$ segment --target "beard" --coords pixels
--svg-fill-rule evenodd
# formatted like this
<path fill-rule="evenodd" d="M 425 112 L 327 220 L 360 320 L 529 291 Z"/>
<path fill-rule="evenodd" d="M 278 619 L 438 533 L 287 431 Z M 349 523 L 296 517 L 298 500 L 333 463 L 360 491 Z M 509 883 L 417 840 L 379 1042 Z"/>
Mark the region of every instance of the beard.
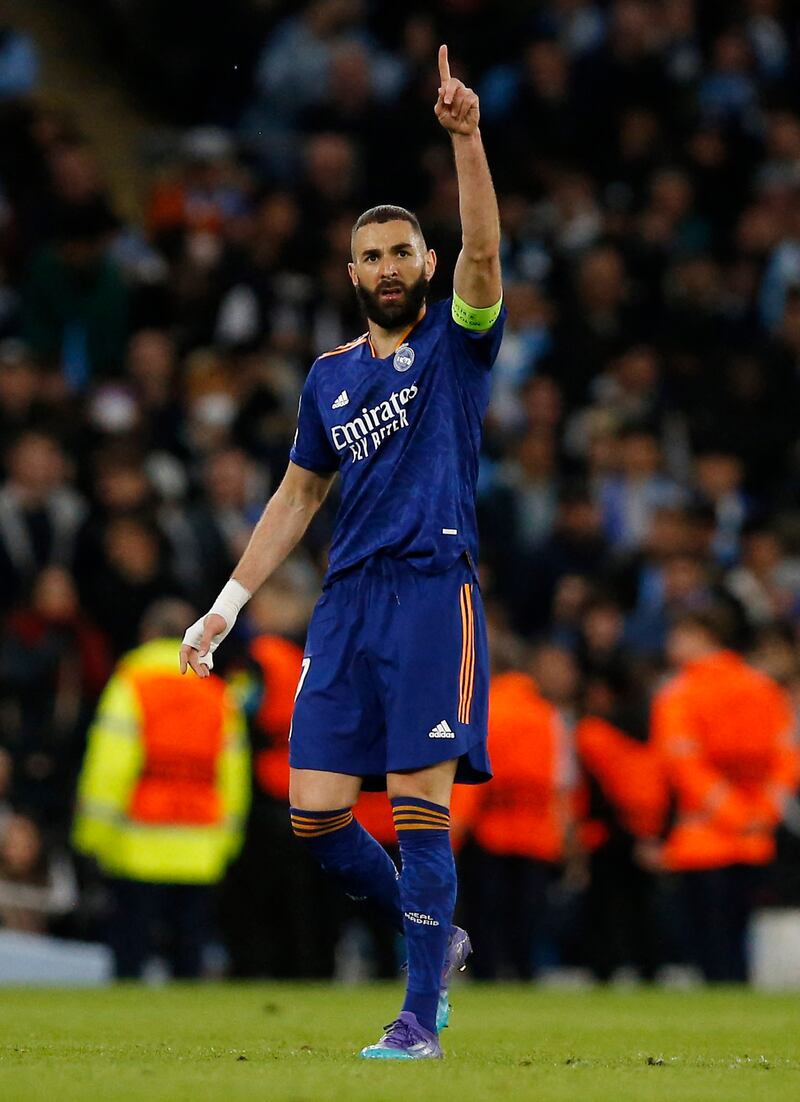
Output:
<path fill-rule="evenodd" d="M 407 288 L 400 280 L 385 281 L 373 292 L 369 291 L 360 284 L 355 287 L 355 293 L 362 311 L 368 319 L 386 330 L 393 331 L 409 327 L 417 320 L 420 310 L 426 299 L 429 287 L 429 281 L 423 273 L 415 283 Z M 402 289 L 402 293 L 395 302 L 385 303 L 380 300 L 380 291 L 390 289 Z"/>

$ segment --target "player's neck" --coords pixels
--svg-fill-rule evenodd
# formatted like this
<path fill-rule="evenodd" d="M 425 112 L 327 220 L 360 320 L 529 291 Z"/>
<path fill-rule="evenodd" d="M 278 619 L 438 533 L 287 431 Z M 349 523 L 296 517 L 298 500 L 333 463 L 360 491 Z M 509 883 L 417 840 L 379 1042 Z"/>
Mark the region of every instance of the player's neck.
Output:
<path fill-rule="evenodd" d="M 408 336 L 413 329 L 425 315 L 427 305 L 423 303 L 416 318 L 411 324 L 395 329 L 387 329 L 368 319 L 370 345 L 374 356 L 383 359 L 395 352 Z"/>

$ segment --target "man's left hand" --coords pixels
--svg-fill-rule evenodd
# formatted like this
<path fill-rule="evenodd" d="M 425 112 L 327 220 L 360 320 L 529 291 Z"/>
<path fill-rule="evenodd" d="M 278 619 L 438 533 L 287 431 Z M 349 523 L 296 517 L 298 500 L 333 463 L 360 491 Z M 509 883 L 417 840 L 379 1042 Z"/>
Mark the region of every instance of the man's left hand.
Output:
<path fill-rule="evenodd" d="M 435 108 L 436 117 L 442 126 L 451 133 L 469 136 L 477 131 L 479 120 L 479 98 L 475 92 L 461 81 L 451 77 L 450 73 L 447 46 L 441 45 L 438 57 L 440 84 L 438 98 Z"/>

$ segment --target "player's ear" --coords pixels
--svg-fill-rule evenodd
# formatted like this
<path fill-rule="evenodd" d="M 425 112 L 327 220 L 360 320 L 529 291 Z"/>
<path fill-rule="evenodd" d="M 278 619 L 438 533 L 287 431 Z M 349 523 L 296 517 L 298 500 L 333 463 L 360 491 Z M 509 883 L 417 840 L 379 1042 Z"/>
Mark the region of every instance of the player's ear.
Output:
<path fill-rule="evenodd" d="M 433 277 L 437 264 L 437 257 L 435 252 L 433 249 L 429 249 L 426 254 L 425 259 L 425 275 L 427 280 L 429 280 Z"/>
<path fill-rule="evenodd" d="M 348 273 L 352 282 L 353 286 L 358 286 L 358 280 L 355 269 L 355 265 L 352 261 L 348 263 Z"/>

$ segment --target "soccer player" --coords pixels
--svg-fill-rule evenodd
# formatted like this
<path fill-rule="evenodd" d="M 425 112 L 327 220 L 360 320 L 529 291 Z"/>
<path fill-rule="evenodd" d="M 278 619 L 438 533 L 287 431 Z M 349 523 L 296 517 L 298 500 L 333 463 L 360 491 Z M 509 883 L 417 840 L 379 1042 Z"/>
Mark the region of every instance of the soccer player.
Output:
<path fill-rule="evenodd" d="M 478 95 L 450 75 L 447 46 L 440 47 L 436 117 L 452 138 L 458 183 L 463 244 L 455 269 L 452 299 L 428 305 L 426 294 L 437 263 L 414 215 L 400 207 L 378 206 L 362 214 L 353 227 L 350 278 L 368 321 L 366 334 L 317 358 L 305 382 L 287 474 L 268 504 L 236 569 L 205 618 L 188 628 L 180 654 L 181 667 L 207 677 L 214 650 L 231 629 L 242 606 L 298 543 L 339 472 L 342 496 L 323 591 L 309 626 L 290 735 L 290 804 L 294 832 L 351 896 L 375 902 L 407 940 L 408 978 L 404 1008 L 377 1043 L 362 1050 L 363 1057 L 395 1059 L 442 1058 L 438 1031 L 448 1023 L 447 980 L 472 951 L 466 932 L 452 925 L 457 879 L 448 831 L 452 783 L 480 783 L 491 778 L 486 743 L 488 673 L 485 628 L 476 574 L 477 546 L 475 496 L 481 428 L 503 325 L 498 208 L 479 130 Z M 388 789 L 401 853 L 402 875 L 376 841 L 352 817 L 360 787 Z"/>

